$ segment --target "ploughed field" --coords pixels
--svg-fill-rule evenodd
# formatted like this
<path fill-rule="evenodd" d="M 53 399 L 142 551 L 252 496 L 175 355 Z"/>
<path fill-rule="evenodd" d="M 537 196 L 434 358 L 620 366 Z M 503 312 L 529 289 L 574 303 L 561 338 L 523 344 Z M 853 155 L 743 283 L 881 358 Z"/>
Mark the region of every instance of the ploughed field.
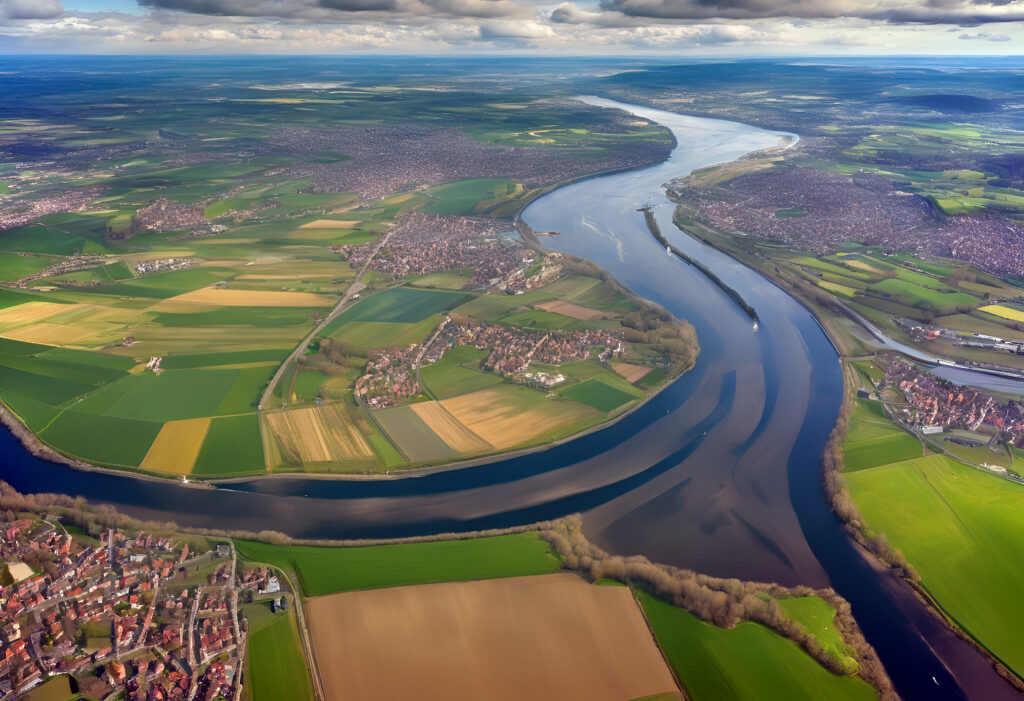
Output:
<path fill-rule="evenodd" d="M 258 115 L 247 101 L 255 89 L 224 78 L 231 103 L 200 105 L 157 119 L 98 100 L 92 109 L 111 113 L 102 144 L 80 141 L 88 126 L 25 124 L 73 150 L 88 146 L 94 156 L 65 164 L 74 176 L 10 172 L 0 204 L 0 401 L 45 444 L 68 457 L 99 465 L 171 477 L 213 478 L 270 472 L 382 472 L 406 466 L 455 460 L 555 441 L 625 412 L 682 368 L 665 355 L 662 336 L 632 337 L 609 359 L 598 355 L 621 340 L 624 320 L 639 304 L 592 268 L 526 249 L 515 232 L 510 217 L 543 189 L 581 172 L 656 160 L 671 145 L 666 132 L 582 104 L 525 109 L 521 99 L 466 95 L 474 116 L 470 127 L 436 101 L 403 89 L 401 99 L 361 88 L 334 107 L 321 104 L 314 116 L 301 107 L 317 88 L 290 86 L 288 99 L 262 100 Z M 427 355 L 426 346 L 450 315 L 492 328 L 487 339 L 463 338 Z M 522 376 L 536 365 L 530 354 L 548 336 L 566 347 L 546 354 L 543 372 L 562 378 L 550 384 Z M 196 123 L 203 123 L 205 164 L 178 164 L 179 142 L 190 141 Z M 500 177 L 482 174 L 510 144 L 518 148 Z M 235 141 L 259 143 L 262 155 L 240 163 Z M 306 340 L 348 292 L 348 303 L 313 339 Z M 278 370 L 301 343 L 299 359 Z M 233 124 L 242 109 L 248 126 Z"/>
<path fill-rule="evenodd" d="M 307 602 L 312 641 L 328 699 L 368 699 L 413 697 L 423 699 L 481 698 L 513 700 L 531 697 L 623 700 L 679 691 L 628 587 L 591 585 L 572 573 L 543 576 L 412 586 L 335 594 L 311 599 Z"/>

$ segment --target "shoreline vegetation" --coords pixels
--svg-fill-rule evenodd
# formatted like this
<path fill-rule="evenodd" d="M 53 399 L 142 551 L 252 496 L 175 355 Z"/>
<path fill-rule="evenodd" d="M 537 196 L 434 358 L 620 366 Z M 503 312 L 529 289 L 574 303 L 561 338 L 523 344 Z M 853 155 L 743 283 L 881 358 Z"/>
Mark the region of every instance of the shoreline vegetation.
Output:
<path fill-rule="evenodd" d="M 731 629 L 746 621 L 760 624 L 791 641 L 828 671 L 840 677 L 862 678 L 885 701 L 898 698 L 879 658 L 860 630 L 845 599 L 831 589 L 813 589 L 802 586 L 789 588 L 772 583 L 760 583 L 714 577 L 652 562 L 642 556 L 624 557 L 610 554 L 590 542 L 584 535 L 580 515 L 503 529 L 381 540 L 297 540 L 279 532 L 266 530 L 258 532 L 181 527 L 173 522 L 146 521 L 119 513 L 115 508 L 61 495 L 47 493 L 24 495 L 0 480 L 0 509 L 18 512 L 44 513 L 83 530 L 86 535 L 100 534 L 111 528 L 160 534 L 173 533 L 260 543 L 284 549 L 298 547 L 349 549 L 377 546 L 468 541 L 518 534 L 534 533 L 549 546 L 557 561 L 556 568 L 573 572 L 593 583 L 617 582 L 665 601 L 718 628 Z M 816 596 L 832 607 L 843 650 L 824 644 L 778 601 Z"/>

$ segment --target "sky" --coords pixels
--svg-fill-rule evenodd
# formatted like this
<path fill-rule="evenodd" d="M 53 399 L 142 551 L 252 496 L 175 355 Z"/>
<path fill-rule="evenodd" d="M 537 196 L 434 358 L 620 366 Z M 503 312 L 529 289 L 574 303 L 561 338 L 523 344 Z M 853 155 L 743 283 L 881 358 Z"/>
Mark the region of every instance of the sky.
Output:
<path fill-rule="evenodd" d="M 980 55 L 1024 53 L 1024 0 L 17 0 L 0 0 L 0 54 L 177 54 L 472 54 L 748 56 L 784 55 Z"/>

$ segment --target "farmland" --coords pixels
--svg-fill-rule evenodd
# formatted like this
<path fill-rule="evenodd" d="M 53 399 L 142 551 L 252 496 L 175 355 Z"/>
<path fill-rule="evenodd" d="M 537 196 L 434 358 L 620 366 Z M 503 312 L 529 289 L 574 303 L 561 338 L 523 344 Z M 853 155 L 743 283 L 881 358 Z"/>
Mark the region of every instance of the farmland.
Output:
<path fill-rule="evenodd" d="M 461 540 L 348 548 L 300 546 L 274 546 L 256 542 L 236 541 L 239 553 L 243 558 L 257 562 L 265 562 L 297 573 L 302 590 L 306 596 L 320 596 L 337 592 L 428 583 L 522 576 L 555 572 L 559 567 L 558 561 L 549 551 L 548 545 L 533 533 Z"/>
<path fill-rule="evenodd" d="M 595 586 L 570 573 L 473 582 L 435 584 L 336 594 L 308 601 L 311 635 L 328 698 L 365 699 L 415 697 L 425 699 L 447 699 L 460 696 L 499 699 L 521 699 L 542 690 L 546 697 L 620 700 L 676 691 L 676 686 L 627 588 Z M 473 675 L 463 674 L 471 666 Z"/>
<path fill-rule="evenodd" d="M 919 574 L 923 588 L 956 623 L 1019 675 L 1024 669 L 1024 651 L 1018 631 L 1022 623 L 1017 598 L 1024 581 L 1015 555 L 1024 547 L 1024 514 L 1019 507 L 1024 491 L 1024 487 L 967 466 L 943 455 L 932 455 L 848 473 L 848 487 L 871 532 L 884 533 L 892 547 L 900 549 Z"/>
<path fill-rule="evenodd" d="M 722 629 L 701 621 L 691 614 L 664 601 L 641 592 L 638 596 L 659 642 L 670 664 L 692 698 L 697 699 L 809 699 L 876 699 L 875 691 L 860 679 L 833 675 L 804 653 L 795 643 L 756 623 L 743 622 L 731 629 Z"/>
<path fill-rule="evenodd" d="M 450 316 L 469 317 L 521 333 L 623 330 L 622 319 L 641 303 L 591 268 L 525 248 L 510 221 L 536 194 L 578 175 L 660 160 L 671 142 L 665 130 L 645 124 L 620 124 L 618 117 L 582 104 L 557 105 L 467 91 L 454 112 L 447 100 L 412 89 L 352 88 L 339 101 L 317 101 L 298 87 L 269 99 L 247 83 L 227 83 L 224 98 L 161 114 L 112 106 L 106 94 L 81 125 L 32 123 L 69 154 L 58 178 L 24 164 L 4 171 L 5 208 L 0 223 L 0 342 L 0 381 L 0 400 L 50 448 L 73 459 L 155 475 L 209 479 L 271 472 L 374 473 L 547 443 L 599 423 L 679 373 L 666 356 L 642 341 L 623 345 L 618 358 L 638 369 L 554 397 L 515 374 L 484 365 L 495 345 L 456 344 L 418 363 L 408 379 L 419 391 L 374 404 L 356 390 L 374 356 L 426 344 Z M 597 355 L 614 339 L 579 336 L 588 364 L 604 368 Z M 203 126 L 203 162 L 182 162 L 179 151 Z M 318 352 L 323 342 L 337 343 L 330 357 Z M 588 379 L 575 372 L 568 380 L 573 386 Z M 481 356 L 459 361 L 465 348 Z M 18 138 L 16 120 L 4 138 Z M 396 262 L 405 255 L 417 269 Z"/>
<path fill-rule="evenodd" d="M 284 613 L 270 614 L 268 602 L 264 601 L 245 605 L 241 608 L 249 623 L 249 641 L 248 670 L 252 701 L 271 701 L 284 698 L 307 701 L 313 698 L 309 675 L 301 649 L 294 613 L 291 609 Z"/>

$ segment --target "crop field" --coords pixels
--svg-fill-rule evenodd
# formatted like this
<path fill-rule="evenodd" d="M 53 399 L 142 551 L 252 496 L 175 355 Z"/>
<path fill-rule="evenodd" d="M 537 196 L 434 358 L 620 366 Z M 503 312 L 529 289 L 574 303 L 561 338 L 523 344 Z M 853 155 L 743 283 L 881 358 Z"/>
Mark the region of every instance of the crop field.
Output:
<path fill-rule="evenodd" d="M 463 293 L 404 287 L 399 287 L 386 290 L 361 299 L 358 303 L 343 313 L 330 324 L 325 331 L 328 335 L 347 322 L 360 321 L 412 323 L 421 321 L 437 313 L 455 307 L 472 297 Z"/>
<path fill-rule="evenodd" d="M 570 317 L 579 320 L 591 320 L 607 318 L 609 316 L 604 312 L 592 309 L 569 302 L 557 300 L 555 301 L 545 302 L 539 303 L 535 306 L 546 311 Z"/>
<path fill-rule="evenodd" d="M 1019 593 L 1024 585 L 1024 573 L 1020 568 L 1018 554 L 1024 550 L 1024 511 L 1020 507 L 1024 494 L 1024 487 L 959 463 L 945 456 L 934 455 L 848 474 L 848 487 L 872 532 L 885 533 L 891 545 L 902 551 L 921 577 L 924 588 L 957 623 L 1017 674 L 1024 672 L 1024 641 L 1019 632 L 1024 622 L 1024 611 L 1019 604 Z"/>
<path fill-rule="evenodd" d="M 166 422 L 140 465 L 145 470 L 175 474 L 189 474 L 192 470 L 210 425 L 210 418 L 200 418 Z"/>
<path fill-rule="evenodd" d="M 916 438 L 889 421 L 878 402 L 864 399 L 857 399 L 849 420 L 846 440 L 843 445 L 845 471 L 850 472 L 889 463 L 921 457 L 923 453 L 921 442 Z"/>
<path fill-rule="evenodd" d="M 126 467 L 138 467 L 162 428 L 161 422 L 156 422 L 83 413 L 75 410 L 67 410 L 62 413 L 39 434 L 42 439 L 59 450 L 91 462 Z"/>
<path fill-rule="evenodd" d="M 172 297 L 153 308 L 154 311 L 171 312 L 180 304 L 199 304 L 215 306 L 240 307 L 307 307 L 328 306 L 336 302 L 333 297 L 302 292 L 282 292 L 234 289 L 219 287 L 205 287 L 200 289 Z"/>
<path fill-rule="evenodd" d="M 311 638 L 328 699 L 416 698 L 421 699 L 483 698 L 516 700 L 533 696 L 541 688 L 546 698 L 579 698 L 618 701 L 677 691 L 677 686 L 649 632 L 628 588 L 594 586 L 571 573 L 534 577 L 437 584 L 337 594 L 308 601 Z"/>
<path fill-rule="evenodd" d="M 561 395 L 588 405 L 602 412 L 611 412 L 624 404 L 635 400 L 643 396 L 641 392 L 630 393 L 611 385 L 602 378 L 598 377 L 569 387 L 562 391 Z"/>
<path fill-rule="evenodd" d="M 449 289 L 456 290 L 460 289 L 468 283 L 471 278 L 470 275 L 448 272 L 428 274 L 410 281 L 409 284 L 415 287 L 425 287 Z"/>
<path fill-rule="evenodd" d="M 517 534 L 459 540 L 344 548 L 301 546 L 279 546 L 253 541 L 235 541 L 240 556 L 251 561 L 268 563 L 297 573 L 302 590 L 306 596 L 320 596 L 337 592 L 430 583 L 512 577 L 552 573 L 560 568 L 558 560 L 550 552 L 548 544 L 533 533 Z"/>
<path fill-rule="evenodd" d="M 612 369 L 629 382 L 632 383 L 637 383 L 650 373 L 652 368 L 620 362 L 616 362 L 611 364 Z"/>
<path fill-rule="evenodd" d="M 987 305 L 979 308 L 979 311 L 985 312 L 1001 318 L 1008 319 L 1014 321 L 1024 321 L 1024 312 L 1007 306 L 998 305 Z"/>
<path fill-rule="evenodd" d="M 505 200 L 522 192 L 522 188 L 509 179 L 495 178 L 475 178 L 439 185 L 427 190 L 426 193 L 431 199 L 421 210 L 441 214 L 464 214 L 468 215 L 493 208 Z"/>
<path fill-rule="evenodd" d="M 313 697 L 310 679 L 299 641 L 293 608 L 284 613 L 270 614 L 268 602 L 258 602 L 242 606 L 242 611 L 249 621 L 250 629 L 248 660 L 248 685 L 252 701 L 274 701 L 281 699 L 300 701 L 312 701 Z"/>
<path fill-rule="evenodd" d="M 437 401 L 415 403 L 410 407 L 430 429 L 456 453 L 473 453 L 486 451 L 493 448 L 458 421 Z"/>
<path fill-rule="evenodd" d="M 408 459 L 413 462 L 434 461 L 454 457 L 457 452 L 437 435 L 411 406 L 400 406 L 373 411 L 374 418 L 383 428 L 389 438 Z"/>
<path fill-rule="evenodd" d="M 212 418 L 208 432 L 196 459 L 193 469 L 194 474 L 209 478 L 245 472 L 261 471 L 265 469 L 265 458 L 258 416 L 254 413 L 242 415 Z"/>
<path fill-rule="evenodd" d="M 440 322 L 440 317 L 433 315 L 415 323 L 364 321 L 351 321 L 335 328 L 334 323 L 330 324 L 325 332 L 333 338 L 343 339 L 348 344 L 361 349 L 371 349 L 395 346 L 404 346 L 425 341 Z"/>
<path fill-rule="evenodd" d="M 545 436 L 555 435 L 579 424 L 593 419 L 597 414 L 594 409 L 586 405 L 557 398 L 547 398 L 544 393 L 518 385 L 501 385 L 443 400 L 442 404 L 457 420 L 485 441 L 500 450 L 529 443 Z"/>
<path fill-rule="evenodd" d="M 357 460 L 374 460 L 374 453 L 344 404 L 335 403 L 316 406 L 292 408 L 267 412 L 263 417 L 269 430 L 276 440 L 276 445 L 267 444 L 265 448 L 267 464 L 271 466 L 286 464 L 304 467 L 320 463 L 336 463 Z"/>
<path fill-rule="evenodd" d="M 714 701 L 718 699 L 795 701 L 805 699 L 809 701 L 821 699 L 867 701 L 878 697 L 873 689 L 859 678 L 837 676 L 828 671 L 793 642 L 757 623 L 743 622 L 730 629 L 723 629 L 702 621 L 686 611 L 641 591 L 638 596 L 660 646 L 690 698 L 700 701 Z"/>

